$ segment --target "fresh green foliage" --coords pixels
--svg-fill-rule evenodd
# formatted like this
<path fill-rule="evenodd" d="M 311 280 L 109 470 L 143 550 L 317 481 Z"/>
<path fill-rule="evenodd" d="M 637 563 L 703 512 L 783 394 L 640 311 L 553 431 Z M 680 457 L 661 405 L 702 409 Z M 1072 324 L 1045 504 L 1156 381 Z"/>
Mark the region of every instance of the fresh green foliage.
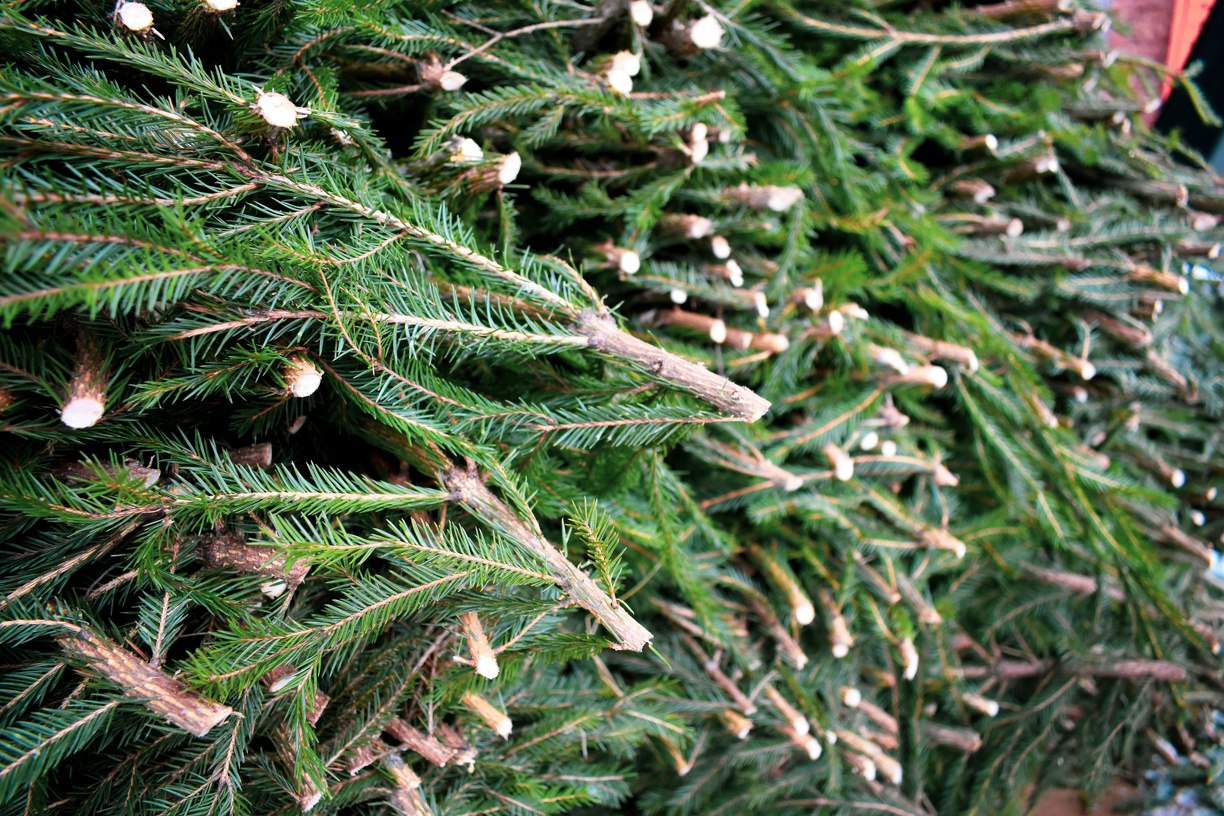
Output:
<path fill-rule="evenodd" d="M 1224 372 L 1217 273 L 1224 185 L 1177 143 L 1147 129 L 1144 104 L 1164 78 L 1139 60 L 1104 51 L 1103 15 L 1083 6 L 1027 0 L 968 8 L 904 2 L 435 3 L 430 0 L 223 0 L 106 4 L 37 0 L 0 9 L 0 814 L 498 813 L 1020 814 L 1025 791 L 1069 783 L 1093 792 L 1200 726 L 1221 704 L 1220 454 Z"/>

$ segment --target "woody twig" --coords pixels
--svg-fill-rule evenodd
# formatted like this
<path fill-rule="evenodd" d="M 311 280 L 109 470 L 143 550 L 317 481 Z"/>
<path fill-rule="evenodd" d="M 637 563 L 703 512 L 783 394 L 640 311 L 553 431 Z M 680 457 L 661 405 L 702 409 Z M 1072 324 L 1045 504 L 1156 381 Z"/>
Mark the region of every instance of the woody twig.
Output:
<path fill-rule="evenodd" d="M 131 697 L 142 701 L 146 708 L 187 732 L 197 737 L 204 737 L 216 726 L 235 712 L 229 707 L 209 700 L 190 690 L 179 680 L 149 665 L 135 655 L 102 636 L 83 628 L 75 628 L 71 634 L 58 637 L 57 641 L 64 650 L 122 689 Z"/>

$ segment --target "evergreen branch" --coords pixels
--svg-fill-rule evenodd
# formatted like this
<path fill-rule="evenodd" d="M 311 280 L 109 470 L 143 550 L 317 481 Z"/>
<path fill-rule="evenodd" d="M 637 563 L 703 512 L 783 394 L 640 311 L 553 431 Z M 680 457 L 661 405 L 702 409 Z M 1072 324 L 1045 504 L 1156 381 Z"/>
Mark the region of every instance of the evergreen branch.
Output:
<path fill-rule="evenodd" d="M 548 565 L 551 574 L 576 603 L 586 609 L 617 638 L 620 648 L 641 652 L 652 638 L 651 634 L 545 539 L 534 522 L 524 521 L 486 487 L 478 472 L 452 465 L 438 474 L 439 481 L 451 494 L 452 499 L 466 507 L 477 518 L 501 531 Z"/>
<path fill-rule="evenodd" d="M 76 699 L 66 709 L 52 712 L 39 712 L 40 716 L 19 728 L 0 730 L 0 756 L 4 761 L 0 771 L 0 802 L 10 802 L 18 792 L 29 789 L 38 777 L 75 752 L 83 750 L 89 741 L 105 728 L 121 701 L 113 700 L 100 705 Z"/>
<path fill-rule="evenodd" d="M 80 94 L 22 91 L 0 94 L 0 101 L 16 106 L 31 102 L 56 102 L 73 105 L 105 108 L 109 107 L 140 112 L 151 117 L 164 120 L 206 137 L 217 145 L 225 148 L 249 168 L 256 165 L 255 160 L 232 140 L 213 129 L 179 113 L 154 106 L 125 100 Z"/>
<path fill-rule="evenodd" d="M 27 581 L 7 594 L 0 603 L 0 611 L 41 586 L 51 583 L 72 572 L 82 565 L 103 556 L 129 536 L 142 523 L 137 520 L 128 522 L 110 537 L 61 562 L 52 570 Z"/>
<path fill-rule="evenodd" d="M 931 45 L 972 47 L 986 45 L 1002 45 L 1071 31 L 1079 27 L 1074 19 L 1059 19 L 1024 28 L 1010 29 L 1002 31 L 971 34 L 940 34 L 910 31 L 898 31 L 889 26 L 878 28 L 870 28 L 829 22 L 800 13 L 788 3 L 773 2 L 773 6 L 785 17 L 801 24 L 804 28 L 841 37 L 868 40 L 883 40 L 896 45 Z"/>

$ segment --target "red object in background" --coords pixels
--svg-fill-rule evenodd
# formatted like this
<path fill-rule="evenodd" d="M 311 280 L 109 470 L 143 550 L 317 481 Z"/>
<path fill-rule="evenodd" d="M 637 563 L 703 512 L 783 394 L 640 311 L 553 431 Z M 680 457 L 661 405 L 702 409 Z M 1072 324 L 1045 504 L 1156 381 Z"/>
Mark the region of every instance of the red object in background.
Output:
<path fill-rule="evenodd" d="M 1184 68 L 1202 28 L 1217 0 L 1174 0 L 1166 60 L 1166 64 L 1177 72 Z M 1169 92 L 1169 87 L 1166 83 L 1164 94 L 1166 99 Z"/>
<path fill-rule="evenodd" d="M 1113 0 L 1110 6 L 1117 20 L 1129 28 L 1130 33 L 1124 36 L 1115 29 L 1111 36 L 1111 47 L 1161 63 L 1176 71 L 1184 68 L 1199 34 L 1217 0 Z M 1173 83 L 1165 81 L 1162 90 L 1162 97 L 1167 99 Z"/>
<path fill-rule="evenodd" d="M 1110 37 L 1112 48 L 1164 64 L 1168 53 L 1175 6 L 1185 0 L 1114 0 L 1109 5 L 1118 23 L 1130 30 L 1125 36 L 1115 26 Z"/>

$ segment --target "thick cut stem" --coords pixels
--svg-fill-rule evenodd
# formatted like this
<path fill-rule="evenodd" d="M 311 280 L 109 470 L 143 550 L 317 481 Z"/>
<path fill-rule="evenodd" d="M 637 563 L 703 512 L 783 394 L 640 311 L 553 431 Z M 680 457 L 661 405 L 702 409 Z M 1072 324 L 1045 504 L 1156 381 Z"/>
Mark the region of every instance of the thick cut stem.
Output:
<path fill-rule="evenodd" d="M 466 766 L 469 772 L 473 769 L 477 753 L 457 727 L 453 727 L 444 723 L 439 723 L 436 730 L 443 744 L 456 753 L 451 761 L 453 764 Z"/>
<path fill-rule="evenodd" d="M 265 442 L 234 449 L 229 452 L 230 459 L 236 464 L 259 468 L 266 468 L 271 465 L 273 452 L 271 443 Z"/>
<path fill-rule="evenodd" d="M 1213 562 L 1212 548 L 1202 541 L 1186 533 L 1174 524 L 1166 524 L 1160 528 L 1158 532 L 1162 539 L 1174 545 L 1210 566 Z"/>
<path fill-rule="evenodd" d="M 393 779 L 395 784 L 389 801 L 394 811 L 405 816 L 431 816 L 432 812 L 420 793 L 421 779 L 404 761 L 398 754 L 388 753 L 382 760 L 383 767 Z"/>
<path fill-rule="evenodd" d="M 801 736 L 807 735 L 811 730 L 810 725 L 805 717 L 771 685 L 766 685 L 763 690 L 765 695 L 787 722 L 790 728 L 797 734 Z"/>
<path fill-rule="evenodd" d="M 1093 672 L 1094 676 L 1120 679 L 1149 678 L 1169 682 L 1178 682 L 1184 680 L 1187 672 L 1183 666 L 1166 661 L 1136 659 L 1119 661 L 1115 663 L 1099 666 Z"/>
<path fill-rule="evenodd" d="M 1070 572 L 1041 568 L 1029 565 L 1023 565 L 1024 571 L 1034 578 L 1044 583 L 1057 586 L 1075 594 L 1086 595 L 1095 594 L 1101 586 L 1095 577 Z M 1105 595 L 1112 600 L 1120 602 L 1125 601 L 1126 595 L 1119 587 L 1107 585 L 1104 591 Z"/>
<path fill-rule="evenodd" d="M 713 343 L 743 350 L 751 349 L 773 353 L 780 353 L 789 348 L 789 340 L 785 335 L 769 332 L 755 333 L 727 326 L 722 319 L 678 309 L 673 309 L 652 314 L 651 321 L 658 325 L 672 325 L 684 327 L 707 335 Z"/>
<path fill-rule="evenodd" d="M 289 772 L 290 778 L 296 776 L 293 797 L 303 812 L 308 813 L 323 799 L 325 793 L 305 771 L 298 766 L 296 742 L 292 729 L 287 723 L 283 723 L 275 729 L 273 737 L 277 754 L 282 764 Z"/>
<path fill-rule="evenodd" d="M 137 460 L 127 459 L 121 468 L 104 465 L 100 467 L 101 472 L 113 478 L 128 478 L 140 480 L 146 487 L 151 487 L 159 481 L 162 475 L 160 469 L 143 467 Z M 101 478 L 97 469 L 78 462 L 70 462 L 55 468 L 54 472 L 56 476 L 70 482 L 96 482 Z"/>
<path fill-rule="evenodd" d="M 444 767 L 449 764 L 468 764 L 475 756 L 469 757 L 463 753 L 418 730 L 402 719 L 397 718 L 388 723 L 385 732 L 399 742 L 405 748 L 415 753 L 438 767 Z"/>
<path fill-rule="evenodd" d="M 1156 202 L 1170 204 L 1180 208 L 1189 206 L 1208 214 L 1224 214 L 1224 193 L 1219 190 L 1191 191 L 1185 184 L 1145 179 L 1113 178 L 1104 180 L 1108 185 Z M 1099 180 L 1099 171 L 1092 168 L 1076 168 L 1079 174 Z"/>
<path fill-rule="evenodd" d="M 1112 663 L 1098 663 L 1068 667 L 1070 673 L 1076 676 L 1121 679 L 1148 678 L 1170 682 L 1185 680 L 1186 671 L 1183 666 L 1167 661 L 1139 659 L 1117 660 Z M 1013 680 L 1035 677 L 1052 671 L 1056 665 L 1052 660 L 1019 661 L 1013 660 L 1000 660 L 989 666 L 965 667 L 956 671 L 961 678 L 972 679 L 993 676 L 1003 680 Z"/>
<path fill-rule="evenodd" d="M 897 586 L 900 594 L 918 615 L 919 622 L 926 625 L 938 626 L 943 624 L 944 620 L 940 614 L 905 574 L 897 574 Z"/>
<path fill-rule="evenodd" d="M 1218 242 L 1194 241 L 1187 240 L 1176 243 L 1175 248 L 1180 255 L 1195 257 L 1203 257 L 1212 260 L 1220 258 L 1224 245 Z"/>
<path fill-rule="evenodd" d="M 957 196 L 971 199 L 978 204 L 984 204 L 996 195 L 996 189 L 989 183 L 981 179 L 970 178 L 953 181 L 949 186 L 949 192 Z"/>
<path fill-rule="evenodd" d="M 384 747 L 379 740 L 374 740 L 359 746 L 351 752 L 344 763 L 344 767 L 350 776 L 354 776 L 367 768 L 379 759 L 380 749 Z"/>
<path fill-rule="evenodd" d="M 1181 275 L 1174 272 L 1167 271 L 1143 264 L 1135 264 L 1128 270 L 1128 276 L 1131 281 L 1151 283 L 1163 289 L 1183 295 L 1189 293 L 1189 281 Z"/>
<path fill-rule="evenodd" d="M 841 609 L 827 590 L 822 589 L 819 594 L 821 603 L 824 608 L 829 620 L 829 635 L 831 654 L 838 659 L 845 658 L 855 643 Z"/>
<path fill-rule="evenodd" d="M 753 722 L 736 710 L 731 708 L 727 708 L 722 711 L 720 716 L 728 732 L 740 740 L 746 739 L 750 733 L 753 727 Z"/>
<path fill-rule="evenodd" d="M 459 619 L 462 627 L 468 639 L 468 646 L 475 669 L 477 674 L 490 679 L 496 678 L 499 673 L 499 669 L 496 657 L 478 617 L 475 613 L 463 613 Z"/>
<path fill-rule="evenodd" d="M 652 374 L 694 393 L 720 409 L 738 418 L 751 422 L 761 418 L 770 407 L 770 403 L 751 391 L 711 372 L 699 364 L 688 361 L 638 339 L 618 329 L 609 315 L 587 310 L 580 315 L 576 324 L 577 330 L 588 338 L 590 347 L 605 354 L 636 362 Z"/>
<path fill-rule="evenodd" d="M 794 745 L 805 753 L 810 760 L 815 761 L 821 757 L 823 750 L 817 738 L 806 732 L 800 732 L 789 726 L 783 726 L 778 729 L 779 733 L 786 737 Z"/>
<path fill-rule="evenodd" d="M 504 739 L 508 738 L 513 728 L 512 721 L 508 714 L 498 708 L 482 695 L 472 691 L 467 691 L 461 700 L 484 724 Z"/>
<path fill-rule="evenodd" d="M 322 371 L 308 358 L 303 355 L 298 354 L 291 357 L 289 362 L 284 371 L 284 379 L 287 390 L 293 397 L 302 398 L 309 397 L 317 391 L 322 381 Z"/>
<path fill-rule="evenodd" d="M 106 401 L 107 373 L 103 356 L 92 333 L 83 329 L 79 335 L 76 364 L 60 414 L 64 424 L 73 429 L 81 429 L 91 427 L 99 422 L 104 413 Z"/>
<path fill-rule="evenodd" d="M 920 726 L 921 732 L 927 739 L 936 744 L 951 747 L 966 753 L 973 753 L 980 749 L 983 743 L 981 736 L 976 732 L 969 729 L 946 726 L 924 721 Z"/>
<path fill-rule="evenodd" d="M 802 626 L 810 625 L 815 619 L 815 609 L 813 603 L 801 586 L 791 570 L 759 545 L 752 545 L 750 551 L 754 561 L 759 565 L 774 586 L 784 594 L 795 622 Z"/>
<path fill-rule="evenodd" d="M 1153 335 L 1151 331 L 1132 318 L 1119 319 L 1107 314 L 1093 310 L 1088 310 L 1082 313 L 1083 319 L 1100 327 L 1105 333 L 1134 348 L 1143 348 L 1149 346 L 1153 341 Z"/>
<path fill-rule="evenodd" d="M 1084 359 L 1069 354 L 1049 343 L 1027 334 L 1018 334 L 1013 336 L 1018 345 L 1055 364 L 1062 368 L 1075 372 L 1084 380 L 1091 380 L 1096 375 L 1096 368 L 1092 363 Z"/>
<path fill-rule="evenodd" d="M 453 466 L 439 474 L 440 483 L 452 494 L 453 499 L 463 505 L 479 519 L 497 528 L 544 562 L 553 578 L 580 606 L 587 610 L 617 638 L 621 649 L 640 651 L 649 643 L 653 636 L 599 587 L 593 580 L 574 565 L 544 537 L 533 520 L 529 523 L 521 518 L 486 487 L 477 471 Z"/>
<path fill-rule="evenodd" d="M 763 604 L 755 602 L 751 604 L 754 613 L 761 619 L 764 626 L 776 643 L 777 652 L 796 670 L 802 670 L 808 663 L 809 659 L 799 642 L 792 636 L 775 613 Z"/>
<path fill-rule="evenodd" d="M 244 573 L 253 573 L 268 576 L 271 580 L 261 587 L 264 593 L 270 597 L 277 597 L 287 589 L 295 589 L 304 580 L 310 565 L 304 560 L 297 560 L 290 567 L 284 553 L 276 547 L 247 544 L 242 535 L 235 533 L 221 533 L 203 536 L 198 545 L 201 559 L 205 566 L 217 568 L 227 568 Z"/>
<path fill-rule="evenodd" d="M 276 668 L 263 677 L 263 683 L 271 693 L 277 694 L 293 684 L 294 676 L 299 669 L 291 665 Z M 306 713 L 307 722 L 312 726 L 316 724 L 331 701 L 329 695 L 320 690 L 316 690 L 312 699 L 311 707 Z"/>
<path fill-rule="evenodd" d="M 889 734 L 895 735 L 899 733 L 899 725 L 897 720 L 878 706 L 865 699 L 860 702 L 858 709 L 870 720 L 877 726 Z"/>
<path fill-rule="evenodd" d="M 123 689 L 129 696 L 141 700 L 146 707 L 178 727 L 197 737 L 204 737 L 217 725 L 234 713 L 230 707 L 208 700 L 190 690 L 178 680 L 152 667 L 133 654 L 101 636 L 83 629 L 71 635 L 57 638 L 58 643 L 69 653 L 85 661 L 96 671 Z"/>

